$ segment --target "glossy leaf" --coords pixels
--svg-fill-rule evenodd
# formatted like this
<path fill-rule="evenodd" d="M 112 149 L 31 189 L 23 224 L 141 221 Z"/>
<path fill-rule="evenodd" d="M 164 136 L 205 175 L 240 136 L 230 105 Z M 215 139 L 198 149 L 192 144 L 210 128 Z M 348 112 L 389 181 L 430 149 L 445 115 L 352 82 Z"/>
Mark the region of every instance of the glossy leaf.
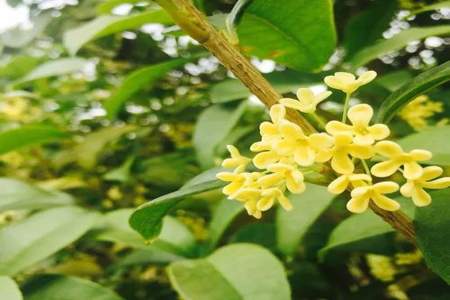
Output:
<path fill-rule="evenodd" d="M 277 241 L 277 245 L 280 251 L 289 256 L 293 255 L 302 238 L 313 223 L 330 204 L 334 197 L 334 195 L 330 194 L 325 187 L 312 184 L 308 184 L 305 192 L 299 195 L 290 195 L 290 199 L 293 205 L 293 210 L 288 212 L 279 207 L 278 206 L 276 218 Z"/>
<path fill-rule="evenodd" d="M 432 11 L 433 10 L 437 10 L 445 8 L 450 8 L 450 1 L 440 1 L 440 2 L 433 4 L 427 5 L 418 9 L 411 11 L 409 15 L 406 17 L 408 17 L 420 14 L 424 12 Z"/>
<path fill-rule="evenodd" d="M 2 211 L 20 209 L 39 209 L 73 204 L 73 200 L 71 196 L 64 193 L 44 190 L 15 179 L 7 178 L 0 178 L 0 212 Z"/>
<path fill-rule="evenodd" d="M 450 246 L 449 232 L 450 226 L 450 218 L 448 217 L 450 213 L 450 207 L 449 203 L 450 195 L 450 188 L 443 190 L 430 192 L 433 200 L 430 206 L 420 208 L 416 208 L 416 217 L 414 223 L 416 231 L 417 243 L 424 256 L 426 262 L 429 267 L 440 276 L 450 285 L 450 256 L 449 252 Z"/>
<path fill-rule="evenodd" d="M 433 155 L 432 159 L 423 163 L 430 164 L 434 164 L 448 166 L 450 165 L 450 142 L 449 138 L 450 134 L 450 126 L 444 126 L 442 127 L 433 127 L 408 136 L 397 141 L 403 147 L 408 150 L 419 149 L 425 149 L 431 151 Z"/>
<path fill-rule="evenodd" d="M 172 59 L 172 60 L 141 68 L 133 72 L 126 77 L 123 82 L 113 94 L 105 103 L 105 107 L 109 118 L 114 119 L 120 111 L 126 100 L 145 87 L 148 89 L 152 87 L 156 82 L 156 81 L 162 77 L 168 72 L 184 64 L 189 60 L 185 59 Z"/>
<path fill-rule="evenodd" d="M 272 59 L 293 69 L 307 71 L 316 70 L 326 63 L 335 49 L 336 37 L 333 19 L 332 0 L 315 0 L 313 6 L 309 0 L 285 0 L 282 5 L 277 0 L 254 0 L 246 7 L 243 13 L 237 29 L 241 48 L 249 54 L 262 58 Z"/>
<path fill-rule="evenodd" d="M 21 221 L 2 228 L 0 231 L 0 243 L 2 246 L 2 251 L 0 251 L 0 274 L 7 275 L 13 275 L 22 270 L 42 260 L 81 237 L 86 231 L 90 229 L 96 220 L 97 214 L 75 207 L 63 207 L 61 208 L 55 208 L 37 213 Z"/>
<path fill-rule="evenodd" d="M 26 284 L 24 288 L 24 294 L 27 300 L 41 300 L 45 299 L 52 300 L 50 299 L 67 300 L 79 300 L 83 299 L 96 300 L 124 300 L 111 290 L 98 284 L 88 280 L 75 277 L 60 275 L 49 275 L 41 275 L 32 279 L 28 282 Z"/>
<path fill-rule="evenodd" d="M 68 134 L 59 130 L 54 127 L 46 125 L 41 125 L 38 124 L 34 125 L 25 125 L 21 127 L 0 132 L 0 154 L 2 154 L 28 146 L 40 144 L 68 137 Z"/>
<path fill-rule="evenodd" d="M 180 256 L 171 252 L 150 245 L 146 248 L 137 249 L 133 251 L 127 255 L 116 264 L 116 266 L 120 267 L 134 265 L 140 265 L 149 263 L 160 264 L 165 264 L 177 261 L 187 259 L 183 256 Z"/>
<path fill-rule="evenodd" d="M 450 25 L 442 25 L 440 26 L 424 27 L 407 29 L 387 40 L 381 40 L 373 45 L 365 48 L 355 54 L 349 62 L 354 68 L 362 66 L 381 56 L 401 49 L 406 46 L 410 42 L 420 40 L 429 36 L 433 36 L 446 35 L 450 34 Z"/>
<path fill-rule="evenodd" d="M 218 180 L 213 180 L 194 184 L 186 185 L 176 191 L 157 198 L 137 208 L 131 216 L 129 222 L 132 228 L 138 232 L 147 240 L 152 241 L 160 234 L 162 226 L 162 220 L 165 215 L 180 202 L 187 197 L 200 193 L 220 188 L 225 184 Z"/>
<path fill-rule="evenodd" d="M 382 37 L 382 33 L 389 27 L 389 23 L 393 18 L 397 9 L 397 2 L 389 0 L 379 0 L 373 2 L 370 7 L 350 19 L 345 29 L 344 38 L 343 42 L 346 50 L 347 57 L 350 57 L 359 50 L 370 45 L 378 39 Z"/>
<path fill-rule="evenodd" d="M 9 277 L 5 276 L 0 276 L 0 297 L 1 299 L 10 300 L 22 300 L 23 298 L 20 290 L 18 286 L 14 280 Z"/>
<path fill-rule="evenodd" d="M 281 300 L 290 299 L 290 290 L 285 271 L 281 263 L 267 250 L 261 247 L 250 244 L 235 244 L 221 248 L 205 259 L 180 261 L 171 264 L 168 269 L 169 277 L 172 284 L 183 299 L 209 300 L 236 300 L 240 299 L 251 300 L 265 300 L 274 299 Z"/>
<path fill-rule="evenodd" d="M 125 126 L 111 126 L 102 128 L 94 132 L 87 134 L 81 142 L 70 149 L 59 153 L 55 160 L 55 165 L 61 166 L 76 161 L 83 167 L 87 169 L 93 168 L 95 166 L 98 157 L 105 146 L 115 141 L 125 134 L 132 131 L 136 128 L 130 124 Z"/>
<path fill-rule="evenodd" d="M 51 61 L 46 62 L 38 66 L 29 73 L 24 77 L 17 82 L 19 83 L 50 77 L 57 76 L 74 73 L 82 71 L 89 62 L 88 60 L 81 58 L 74 57 L 72 58 L 62 58 Z"/>
<path fill-rule="evenodd" d="M 71 55 L 75 55 L 81 47 L 92 40 L 105 36 L 130 29 L 137 28 L 148 23 L 153 23 L 172 24 L 172 19 L 168 16 L 166 12 L 160 9 L 153 9 L 144 12 L 127 16 L 101 16 L 78 27 L 65 32 L 63 39 L 64 45 Z"/>
<path fill-rule="evenodd" d="M 230 223 L 244 210 L 244 206 L 240 203 L 236 201 L 224 198 L 219 203 L 215 209 L 209 227 L 209 238 L 210 248 L 213 249 L 217 244 Z"/>
<path fill-rule="evenodd" d="M 244 112 L 246 107 L 246 102 L 242 102 L 237 106 L 230 107 L 221 105 L 214 105 L 204 110 L 198 117 L 194 133 L 193 140 L 197 155 L 198 162 L 205 168 L 211 167 L 214 165 L 215 153 L 216 148 L 229 133 L 237 123 Z"/>
<path fill-rule="evenodd" d="M 97 239 L 119 243 L 136 248 L 147 248 L 149 245 L 145 243 L 141 236 L 137 232 L 132 230 L 128 224 L 128 220 L 134 209 L 119 209 L 105 215 L 102 219 L 102 224 L 96 235 Z M 195 245 L 195 239 L 191 232 L 186 227 L 186 226 L 173 217 L 167 216 L 163 218 L 162 229 L 158 239 L 153 242 L 151 246 L 163 250 L 180 255 L 187 255 L 191 254 Z"/>
<path fill-rule="evenodd" d="M 385 123 L 391 120 L 396 113 L 403 107 L 415 98 L 420 95 L 439 85 L 443 84 L 450 80 L 450 61 L 429 69 L 406 83 L 394 92 L 386 99 L 383 102 L 378 112 L 377 119 L 380 122 Z"/>
<path fill-rule="evenodd" d="M 330 250 L 343 247 L 347 247 L 355 244 L 361 242 L 387 234 L 395 231 L 391 226 L 374 213 L 369 210 L 361 214 L 354 214 L 338 224 L 331 233 L 327 243 L 319 252 L 319 257 L 323 258 Z M 402 209 L 410 218 L 414 218 L 414 207 L 410 199 L 400 198 L 395 199 L 400 202 Z"/>

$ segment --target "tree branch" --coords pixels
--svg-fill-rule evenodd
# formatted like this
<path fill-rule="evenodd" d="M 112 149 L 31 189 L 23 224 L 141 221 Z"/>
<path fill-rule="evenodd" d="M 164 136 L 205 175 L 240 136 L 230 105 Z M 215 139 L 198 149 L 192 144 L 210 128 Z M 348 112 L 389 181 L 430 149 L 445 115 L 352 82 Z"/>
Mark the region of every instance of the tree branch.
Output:
<path fill-rule="evenodd" d="M 239 50 L 228 41 L 224 35 L 219 32 L 209 23 L 204 15 L 199 11 L 195 7 L 189 0 L 156 0 L 172 17 L 177 24 L 189 35 L 196 40 L 206 48 L 252 92 L 256 96 L 268 107 L 277 103 L 281 96 Z M 370 202 L 370 208 L 384 220 L 410 240 L 415 241 L 415 233 L 413 225 L 407 216 L 401 212 L 389 212 L 382 209 Z M 297 124 L 307 133 L 315 132 L 314 127 L 302 116 L 293 110 L 289 109 L 287 113 L 289 120 Z"/>

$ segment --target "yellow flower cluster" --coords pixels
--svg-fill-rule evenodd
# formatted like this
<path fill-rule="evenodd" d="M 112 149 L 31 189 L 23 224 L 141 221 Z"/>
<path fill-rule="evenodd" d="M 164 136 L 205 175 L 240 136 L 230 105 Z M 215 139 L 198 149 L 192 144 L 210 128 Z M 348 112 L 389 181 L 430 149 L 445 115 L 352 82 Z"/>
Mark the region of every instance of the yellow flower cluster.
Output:
<path fill-rule="evenodd" d="M 403 196 L 410 197 L 417 206 L 429 205 L 431 198 L 425 189 L 442 189 L 450 186 L 450 177 L 435 179 L 443 173 L 441 167 L 433 166 L 423 168 L 419 163 L 430 159 L 432 155 L 429 151 L 416 149 L 406 153 L 397 143 L 385 140 L 390 134 L 389 128 L 383 124 L 370 124 L 373 114 L 373 108 L 366 104 L 358 104 L 348 109 L 344 107 L 343 121 L 329 121 L 325 127 L 326 132 L 307 134 L 298 125 L 286 119 L 286 106 L 304 113 L 314 113 L 317 105 L 332 93 L 328 91 L 316 95 L 309 89 L 298 89 L 298 100 L 286 98 L 281 99 L 279 104 L 273 105 L 270 110 L 271 121 L 260 123 L 261 140 L 251 145 L 250 150 L 256 154 L 252 159 L 242 155 L 236 147 L 229 145 L 228 149 L 231 156 L 223 161 L 222 167 L 234 170 L 217 173 L 219 179 L 228 183 L 223 189 L 223 193 L 231 199 L 243 202 L 249 215 L 260 218 L 263 212 L 271 208 L 277 202 L 286 210 L 293 208 L 285 193 L 302 193 L 305 189 L 303 170 L 317 163 L 328 163 L 339 176 L 327 186 L 330 193 L 339 194 L 347 190 L 351 191 L 351 198 L 347 204 L 348 210 L 355 213 L 364 212 L 371 201 L 384 210 L 394 211 L 400 208 L 399 203 L 385 195 L 399 191 Z M 348 97 L 361 86 L 373 80 L 377 74 L 373 71 L 367 71 L 358 78 L 351 74 L 339 72 L 332 76 L 327 76 L 324 81 L 328 86 L 343 91 Z M 397 182 L 376 180 L 372 177 L 385 178 L 399 171 L 407 182 L 400 188 Z M 383 159 L 369 168 L 367 160 L 379 156 Z M 259 170 L 246 171 L 251 163 Z M 361 167 L 366 173 L 360 172 Z M 348 118 L 349 123 L 344 121 Z"/>
<path fill-rule="evenodd" d="M 427 95 L 421 95 L 406 105 L 399 113 L 400 118 L 407 122 L 410 126 L 416 130 L 420 130 L 424 128 L 428 125 L 427 119 L 438 113 L 443 112 L 443 104 L 440 102 L 431 101 Z"/>

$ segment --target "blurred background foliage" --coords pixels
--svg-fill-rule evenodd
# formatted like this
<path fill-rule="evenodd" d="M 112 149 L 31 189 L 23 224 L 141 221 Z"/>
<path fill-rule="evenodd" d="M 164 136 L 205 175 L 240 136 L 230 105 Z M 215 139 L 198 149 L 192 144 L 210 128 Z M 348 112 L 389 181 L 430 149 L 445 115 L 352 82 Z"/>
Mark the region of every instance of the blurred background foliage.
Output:
<path fill-rule="evenodd" d="M 259 268 L 241 273 L 248 287 L 265 286 L 267 299 L 310 299 L 450 299 L 450 291 L 445 282 L 426 267 L 420 251 L 371 213 L 350 217 L 344 208 L 345 201 L 324 194 L 324 187 L 314 186 L 293 205 L 297 207 L 291 214 L 275 210 L 257 222 L 246 215 L 238 204 L 226 201 L 218 190 L 187 197 L 164 219 L 162 233 L 154 243 L 148 244 L 128 226 L 128 218 L 134 208 L 150 200 L 178 189 L 196 175 L 212 177 L 205 170 L 218 166 L 225 153 L 225 144 L 234 143 L 245 149 L 258 138 L 257 125 L 267 117 L 264 107 L 215 59 L 179 29 L 165 12 L 152 2 L 127 0 L 8 0 L 0 6 L 6 15 L 13 8 L 29 17 L 15 27 L 0 28 L 0 238 L 0 280 L 0 298 L 7 300 L 24 299 L 256 299 L 245 287 L 224 287 L 217 274 L 204 271 L 213 265 L 227 276 L 234 276 L 226 266 L 238 269 L 250 260 Z M 381 0 L 291 1 L 267 1 L 276 11 L 266 9 L 262 0 L 254 0 L 237 20 L 239 47 L 280 92 L 289 96 L 301 85 L 323 90 L 322 78 L 333 71 L 375 69 L 380 76 L 374 83 L 363 88 L 352 99 L 355 103 L 362 100 L 378 108 L 387 96 L 417 75 L 448 60 L 450 1 Z M 438 165 L 450 166 L 449 117 L 449 86 L 444 84 L 418 97 L 403 108 L 391 123 L 394 139 L 410 136 L 403 141 L 409 145 L 426 145 L 438 153 Z M 194 0 L 195 5 L 205 13 L 216 27 L 224 31 L 224 20 L 236 2 L 232 0 Z M 320 115 L 331 118 L 341 113 L 342 94 L 334 93 L 331 100 L 320 107 Z M 264 18 L 272 19 L 279 28 L 271 30 L 264 26 Z"/>

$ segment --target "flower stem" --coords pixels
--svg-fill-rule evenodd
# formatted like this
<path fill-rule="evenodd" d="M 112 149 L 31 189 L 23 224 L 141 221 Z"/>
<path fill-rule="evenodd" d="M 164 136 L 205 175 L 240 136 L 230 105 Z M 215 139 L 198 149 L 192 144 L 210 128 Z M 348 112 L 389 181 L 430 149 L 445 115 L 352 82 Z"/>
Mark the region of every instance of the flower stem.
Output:
<path fill-rule="evenodd" d="M 325 124 L 323 120 L 314 112 L 312 112 L 311 115 L 317 124 L 319 125 L 320 129 L 324 130 L 325 128 Z"/>
<path fill-rule="evenodd" d="M 369 175 L 371 177 L 370 169 L 369 168 L 366 161 L 362 159 L 361 158 L 361 162 L 367 175 Z"/>
<path fill-rule="evenodd" d="M 344 105 L 343 113 L 342 118 L 342 122 L 345 123 L 346 123 L 348 110 L 349 108 L 349 102 L 351 94 L 350 93 L 346 93 L 346 95 Z"/>

